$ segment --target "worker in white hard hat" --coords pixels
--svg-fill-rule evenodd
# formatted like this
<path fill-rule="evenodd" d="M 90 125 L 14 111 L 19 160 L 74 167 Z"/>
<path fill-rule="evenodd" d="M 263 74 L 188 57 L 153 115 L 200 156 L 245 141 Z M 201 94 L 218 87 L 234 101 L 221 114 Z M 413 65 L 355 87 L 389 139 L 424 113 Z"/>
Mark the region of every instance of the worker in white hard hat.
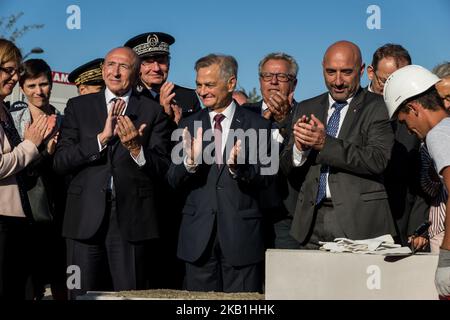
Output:
<path fill-rule="evenodd" d="M 450 117 L 435 86 L 440 80 L 437 76 L 421 66 L 415 65 L 408 65 L 394 72 L 386 81 L 383 95 L 391 118 L 397 117 L 399 121 L 405 123 L 410 131 L 420 139 L 424 141 L 433 160 L 437 173 L 448 191 L 450 187 L 450 136 Z M 435 284 L 440 295 L 450 297 L 450 206 L 449 199 L 447 199 L 444 239 L 441 246 L 437 271 L 435 277 Z"/>

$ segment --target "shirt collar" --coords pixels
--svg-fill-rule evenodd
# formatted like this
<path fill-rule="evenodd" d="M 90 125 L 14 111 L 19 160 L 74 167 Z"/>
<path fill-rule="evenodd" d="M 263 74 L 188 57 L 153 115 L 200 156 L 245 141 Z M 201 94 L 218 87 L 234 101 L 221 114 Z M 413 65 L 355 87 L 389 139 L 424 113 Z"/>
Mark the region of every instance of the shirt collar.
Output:
<path fill-rule="evenodd" d="M 331 94 L 328 94 L 329 102 L 329 107 L 333 106 L 333 105 L 336 101 L 332 98 Z M 346 100 L 347 101 L 347 105 L 345 106 L 349 106 L 351 102 L 354 97 L 354 96 L 351 97 Z"/>
<path fill-rule="evenodd" d="M 236 106 L 236 105 L 233 100 L 222 113 L 225 117 L 226 119 L 231 120 L 235 112 Z M 219 113 L 213 110 L 209 112 L 209 114 L 211 121 L 213 120 L 215 115 Z"/>
<path fill-rule="evenodd" d="M 368 86 L 368 91 L 374 93 L 373 89 L 372 88 L 372 82 L 370 82 Z"/>
<path fill-rule="evenodd" d="M 127 106 L 131 95 L 132 90 L 131 89 L 122 96 L 121 97 L 117 97 L 114 93 L 111 92 L 109 88 L 106 87 L 105 92 L 105 99 L 107 104 L 109 104 L 112 99 L 116 98 L 120 98 L 124 100 L 126 104 Z"/>

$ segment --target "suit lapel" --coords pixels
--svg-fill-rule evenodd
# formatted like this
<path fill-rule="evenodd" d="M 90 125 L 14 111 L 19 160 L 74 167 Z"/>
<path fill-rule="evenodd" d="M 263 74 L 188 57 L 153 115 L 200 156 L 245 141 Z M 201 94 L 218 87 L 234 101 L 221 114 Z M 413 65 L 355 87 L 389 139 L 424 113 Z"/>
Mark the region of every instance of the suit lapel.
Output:
<path fill-rule="evenodd" d="M 104 89 L 98 93 L 95 97 L 97 101 L 96 102 L 95 107 L 99 125 L 101 129 L 102 130 L 103 130 L 107 117 L 107 107 L 105 95 L 105 91 Z"/>
<path fill-rule="evenodd" d="M 338 138 L 343 138 L 348 137 L 355 119 L 359 113 L 359 111 L 363 104 L 362 103 L 365 95 L 364 94 L 363 90 L 360 88 L 357 92 L 355 96 L 352 100 L 349 106 L 344 120 L 341 128 L 338 135 Z"/>
<path fill-rule="evenodd" d="M 328 93 L 324 94 L 320 102 L 320 111 L 319 108 L 316 112 L 312 112 L 324 125 L 326 129 L 327 123 L 327 118 L 328 114 L 329 104 Z M 309 117 L 310 117 L 310 115 L 306 115 Z"/>

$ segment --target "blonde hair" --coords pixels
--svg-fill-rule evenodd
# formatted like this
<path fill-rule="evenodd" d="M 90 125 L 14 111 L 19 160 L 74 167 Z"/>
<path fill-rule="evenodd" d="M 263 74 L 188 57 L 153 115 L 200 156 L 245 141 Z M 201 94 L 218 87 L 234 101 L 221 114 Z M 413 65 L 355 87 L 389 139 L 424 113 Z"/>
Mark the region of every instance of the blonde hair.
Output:
<path fill-rule="evenodd" d="M 17 64 L 21 64 L 22 56 L 20 51 L 14 43 L 6 39 L 0 38 L 0 65 L 2 65 L 7 62 L 12 61 L 18 62 L 17 63 Z"/>

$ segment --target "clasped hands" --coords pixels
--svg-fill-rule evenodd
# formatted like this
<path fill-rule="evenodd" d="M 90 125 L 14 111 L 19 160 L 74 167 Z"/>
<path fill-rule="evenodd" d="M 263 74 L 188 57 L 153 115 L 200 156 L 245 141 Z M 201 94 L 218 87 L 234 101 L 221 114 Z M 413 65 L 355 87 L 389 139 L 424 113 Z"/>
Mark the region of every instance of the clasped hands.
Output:
<path fill-rule="evenodd" d="M 139 155 L 141 148 L 141 143 L 140 139 L 143 135 L 146 125 L 147 124 L 142 124 L 137 130 L 129 117 L 122 115 L 123 111 L 125 108 L 125 101 L 121 99 L 117 99 L 112 105 L 108 113 L 108 114 L 103 131 L 97 136 L 102 146 L 106 145 L 113 136 L 118 136 L 123 146 L 131 153 L 133 157 L 137 157 Z"/>
<path fill-rule="evenodd" d="M 44 140 L 49 137 L 52 137 L 49 142 L 49 144 L 56 144 L 56 139 L 57 141 L 58 134 L 55 130 L 56 124 L 56 115 L 47 115 L 43 114 L 38 116 L 36 120 L 31 123 L 27 123 L 25 127 L 24 136 L 24 140 L 29 140 L 38 147 L 39 147 Z M 51 150 L 54 151 L 54 148 Z"/>
<path fill-rule="evenodd" d="M 266 109 L 263 115 L 266 119 L 270 119 L 272 116 L 275 121 L 280 122 L 284 120 L 289 113 L 292 105 L 294 92 L 291 92 L 287 97 L 280 92 L 278 90 L 275 94 L 271 95 L 267 101 L 265 101 L 266 105 L 267 105 L 268 109 Z"/>
<path fill-rule="evenodd" d="M 305 114 L 297 120 L 293 127 L 293 131 L 295 144 L 298 150 L 303 151 L 309 150 L 311 148 L 318 151 L 322 150 L 325 142 L 326 134 L 326 130 L 324 124 L 317 118 L 312 113 L 309 119 Z"/>
<path fill-rule="evenodd" d="M 194 166 L 199 163 L 199 159 L 202 153 L 202 144 L 203 130 L 202 128 L 198 128 L 196 133 L 196 137 L 192 138 L 189 131 L 186 126 L 183 131 L 183 149 L 186 156 L 186 161 L 188 166 Z M 238 157 L 241 151 L 241 140 L 237 140 L 232 149 L 226 163 L 231 170 L 234 171 L 237 169 L 238 161 Z"/>

